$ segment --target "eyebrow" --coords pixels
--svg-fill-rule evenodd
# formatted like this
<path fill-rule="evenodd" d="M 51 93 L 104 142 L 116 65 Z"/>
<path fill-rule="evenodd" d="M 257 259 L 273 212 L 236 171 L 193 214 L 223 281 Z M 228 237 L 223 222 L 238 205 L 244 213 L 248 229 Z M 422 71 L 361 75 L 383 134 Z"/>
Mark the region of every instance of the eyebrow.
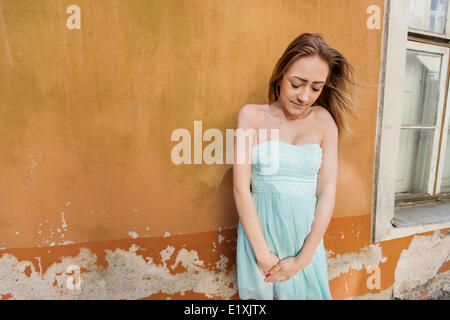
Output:
<path fill-rule="evenodd" d="M 299 79 L 305 82 L 308 82 L 308 80 L 301 78 L 297 76 L 292 76 Z M 315 81 L 312 83 L 325 83 L 325 81 Z"/>

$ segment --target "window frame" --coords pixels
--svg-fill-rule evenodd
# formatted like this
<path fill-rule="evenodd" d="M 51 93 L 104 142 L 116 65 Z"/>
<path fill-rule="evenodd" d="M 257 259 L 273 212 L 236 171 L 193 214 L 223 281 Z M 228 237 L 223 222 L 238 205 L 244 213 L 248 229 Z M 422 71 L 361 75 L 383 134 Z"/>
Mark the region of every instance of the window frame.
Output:
<path fill-rule="evenodd" d="M 408 11 L 409 9 L 408 0 L 385 0 L 383 28 L 383 38 L 377 112 L 377 128 L 375 146 L 375 159 L 372 215 L 371 242 L 384 241 L 435 230 L 450 228 L 450 213 L 447 221 L 424 223 L 399 227 L 393 224 L 395 216 L 395 190 L 396 172 L 398 157 L 398 144 L 400 136 L 401 113 L 402 109 L 391 106 L 402 106 L 405 79 L 406 51 L 409 45 Z M 441 108 L 442 112 L 446 109 L 445 122 L 436 122 L 436 127 L 448 124 L 448 118 L 450 113 L 449 104 L 449 99 L 445 98 L 441 105 L 445 102 L 445 108 Z M 447 58 L 446 72 L 441 72 L 446 79 L 443 83 L 444 89 L 439 93 L 445 96 L 448 91 L 448 51 Z M 443 141 L 442 137 L 434 140 L 433 153 L 438 150 Z M 438 166 L 438 176 L 442 173 L 443 157 L 441 157 Z M 432 183 L 434 189 L 431 194 L 435 196 L 436 183 Z M 414 46 L 423 48 L 422 44 L 414 44 Z M 446 32 L 450 31 L 447 21 Z M 436 206 L 436 200 L 429 204 Z M 417 206 L 419 200 L 413 207 Z M 440 130 L 439 135 L 444 131 Z"/>

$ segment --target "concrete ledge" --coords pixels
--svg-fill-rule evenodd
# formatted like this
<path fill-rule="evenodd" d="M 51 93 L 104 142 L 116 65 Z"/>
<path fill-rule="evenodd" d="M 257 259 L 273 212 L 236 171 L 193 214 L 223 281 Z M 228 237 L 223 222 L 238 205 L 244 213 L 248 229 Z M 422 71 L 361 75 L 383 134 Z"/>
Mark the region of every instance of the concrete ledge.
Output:
<path fill-rule="evenodd" d="M 446 222 L 450 221 L 450 200 L 445 201 L 437 201 L 432 203 L 417 205 L 418 206 L 396 208 L 395 210 L 394 217 L 391 222 L 396 227 L 400 227 L 420 225 L 431 224 L 437 223 Z"/>

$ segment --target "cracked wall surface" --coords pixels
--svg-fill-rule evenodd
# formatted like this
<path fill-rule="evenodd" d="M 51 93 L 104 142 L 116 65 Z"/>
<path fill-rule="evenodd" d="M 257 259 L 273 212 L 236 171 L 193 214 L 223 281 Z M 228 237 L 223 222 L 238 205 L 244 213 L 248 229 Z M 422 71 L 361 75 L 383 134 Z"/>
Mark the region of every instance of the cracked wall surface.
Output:
<path fill-rule="evenodd" d="M 126 239 L 112 242 L 75 244 L 42 248 L 13 249 L 0 251 L 0 298 L 5 299 L 232 299 L 238 299 L 235 255 L 237 230 L 233 228 L 225 228 L 218 232 L 210 232 L 198 234 L 169 236 L 151 239 L 146 238 Z M 351 252 L 342 252 L 346 245 L 354 245 L 352 229 L 344 229 L 345 238 L 337 237 L 336 243 L 332 234 L 328 234 L 325 240 L 330 288 L 333 299 L 435 299 L 448 297 L 450 266 L 448 259 L 448 231 L 443 233 L 438 232 L 413 236 L 408 239 L 394 240 L 386 243 L 368 244 Z M 331 230 L 340 225 L 360 225 L 362 231 L 369 218 L 353 217 L 332 221 Z M 370 279 L 377 275 L 373 270 L 379 268 L 379 287 L 370 287 Z"/>
<path fill-rule="evenodd" d="M 174 237 L 168 241 L 135 240 L 139 243 L 128 240 L 121 241 L 122 246 L 109 249 L 107 244 L 103 244 L 103 248 L 94 247 L 90 249 L 84 245 L 74 246 L 65 254 L 61 247 L 50 249 L 60 251 L 55 254 L 58 258 L 47 262 L 47 266 L 42 267 L 41 259 L 48 259 L 42 253 L 50 253 L 49 250 L 37 255 L 40 259 L 18 258 L 21 254 L 4 252 L 0 256 L 0 295 L 5 299 L 127 299 L 163 298 L 170 299 L 174 296 L 183 297 L 188 292 L 191 296 L 197 294 L 205 299 L 230 299 L 237 293 L 235 264 L 225 255 L 229 255 L 232 244 L 232 233 L 225 231 L 218 235 L 209 233 L 187 237 Z M 183 243 L 189 242 L 202 251 L 202 254 Z M 214 245 L 219 235 L 222 239 L 221 245 Z M 204 241 L 210 239 L 208 247 Z"/>
<path fill-rule="evenodd" d="M 63 257 L 59 263 L 55 263 L 41 276 L 30 261 L 19 261 L 13 256 L 5 253 L 0 260 L 0 267 L 2 271 L 1 287 L 2 295 L 8 292 L 13 299 L 87 299 L 91 300 L 112 299 L 138 299 L 149 296 L 159 292 L 169 295 L 177 293 L 182 295 L 188 291 L 204 294 L 206 298 L 220 297 L 227 300 L 236 293 L 235 276 L 235 269 L 230 272 L 209 270 L 198 257 L 198 253 L 194 250 L 180 249 L 176 254 L 176 262 L 172 265 L 156 264 L 150 259 L 146 259 L 136 254 L 137 246 L 131 246 L 128 251 L 117 249 L 106 253 L 107 268 L 95 265 L 98 257 L 90 250 L 83 247 L 78 256 L 72 257 Z M 68 268 L 73 265 L 78 266 L 83 271 L 78 281 L 74 272 L 68 272 Z M 227 262 L 223 255 L 217 263 L 223 271 L 226 266 Z M 179 265 L 186 270 L 173 275 L 170 271 Z M 73 278 L 73 287 L 67 284 L 69 277 Z M 31 271 L 25 275 L 25 268 L 31 267 Z"/>
<path fill-rule="evenodd" d="M 395 282 L 393 290 L 393 296 L 402 299 L 415 299 L 425 296 L 431 299 L 445 295 L 449 295 L 450 281 L 450 272 L 440 270 L 444 264 L 450 260 L 450 232 L 448 231 L 443 233 L 439 230 L 432 235 L 428 236 L 415 235 L 408 248 L 403 250 L 400 256 L 395 273 Z"/>

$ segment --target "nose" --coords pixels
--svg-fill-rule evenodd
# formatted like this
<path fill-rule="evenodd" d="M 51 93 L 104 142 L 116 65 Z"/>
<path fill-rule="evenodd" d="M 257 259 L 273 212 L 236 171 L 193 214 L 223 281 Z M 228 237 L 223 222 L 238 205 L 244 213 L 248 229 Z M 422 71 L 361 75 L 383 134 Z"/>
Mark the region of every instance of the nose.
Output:
<path fill-rule="evenodd" d="M 297 97 L 299 103 L 304 104 L 306 104 L 309 99 L 309 90 L 308 88 L 304 88 L 300 90 Z"/>

